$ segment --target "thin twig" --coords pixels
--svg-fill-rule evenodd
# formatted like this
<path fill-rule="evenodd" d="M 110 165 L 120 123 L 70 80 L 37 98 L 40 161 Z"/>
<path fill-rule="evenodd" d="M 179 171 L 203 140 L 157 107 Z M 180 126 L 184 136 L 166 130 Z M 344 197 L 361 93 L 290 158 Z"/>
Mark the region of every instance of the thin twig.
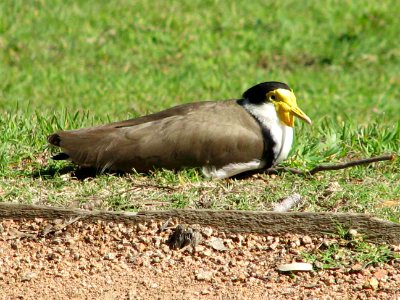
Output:
<path fill-rule="evenodd" d="M 321 171 L 332 170 L 338 170 L 347 168 L 360 165 L 369 164 L 375 162 L 393 160 L 395 159 L 395 157 L 392 153 L 391 155 L 386 155 L 369 158 L 352 161 L 344 163 L 340 163 L 335 165 L 320 165 L 315 167 L 309 171 L 309 174 L 312 175 L 316 173 Z"/>
<path fill-rule="evenodd" d="M 171 216 L 167 221 L 163 223 L 163 225 L 159 228 L 158 233 L 160 233 L 166 230 L 171 222 L 172 220 Z"/>
<path fill-rule="evenodd" d="M 153 188 L 162 189 L 170 191 L 176 191 L 176 188 L 169 186 L 160 185 L 156 184 L 147 183 L 143 184 L 139 183 L 133 183 L 136 185 L 132 188 L 126 189 L 117 193 L 112 194 L 111 196 L 120 196 L 128 192 L 138 190 L 141 188 Z"/>
<path fill-rule="evenodd" d="M 12 236 L 8 237 L 5 238 L 6 241 L 17 239 L 28 238 L 33 238 L 37 236 L 31 232 L 26 232 L 16 231 Z"/>
<path fill-rule="evenodd" d="M 41 236 L 44 237 L 51 233 L 58 232 L 56 231 L 61 231 L 70 225 L 79 220 L 82 219 L 82 216 L 78 216 L 74 218 L 69 220 L 70 221 L 64 221 L 64 223 L 60 224 L 52 225 L 47 227 L 41 232 Z"/>
<path fill-rule="evenodd" d="M 318 165 L 310 170 L 303 171 L 299 169 L 283 167 L 270 168 L 264 171 L 264 173 L 269 174 L 276 174 L 282 171 L 304 176 L 311 175 L 311 176 L 319 172 L 323 171 L 327 171 L 344 169 L 349 168 L 355 166 L 369 164 L 375 162 L 392 160 L 396 159 L 394 154 L 385 155 L 379 156 L 363 159 L 356 160 L 348 162 L 335 164 L 325 165 Z"/>

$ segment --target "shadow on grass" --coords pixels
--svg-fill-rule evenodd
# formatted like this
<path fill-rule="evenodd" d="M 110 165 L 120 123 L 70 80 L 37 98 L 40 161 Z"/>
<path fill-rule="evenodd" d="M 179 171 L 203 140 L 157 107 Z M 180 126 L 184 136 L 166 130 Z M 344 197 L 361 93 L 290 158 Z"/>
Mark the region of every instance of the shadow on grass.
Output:
<path fill-rule="evenodd" d="M 81 181 L 92 178 L 94 178 L 100 175 L 106 174 L 121 177 L 129 173 L 119 171 L 101 170 L 91 167 L 82 167 L 71 165 L 62 167 L 50 166 L 35 170 L 35 171 L 28 175 L 33 178 L 40 178 L 46 180 L 50 180 L 61 175 L 70 174 L 72 178 Z M 229 179 L 242 180 L 246 180 L 251 178 L 257 175 L 261 175 L 268 170 L 262 169 L 260 170 L 253 170 L 245 172 L 233 176 Z M 147 173 L 143 173 L 142 175 L 146 176 L 151 176 L 151 170 Z M 280 172 L 278 171 L 273 174 L 279 174 Z M 173 170 L 174 173 L 178 172 L 177 170 Z"/>
<path fill-rule="evenodd" d="M 104 174 L 112 174 L 115 176 L 122 176 L 124 173 L 108 172 L 109 171 L 101 172 L 97 168 L 83 167 L 75 167 L 77 166 L 66 166 L 61 168 L 53 167 L 55 166 L 48 167 L 41 169 L 36 170 L 29 175 L 33 178 L 41 178 L 46 180 L 50 180 L 61 175 L 70 174 L 72 178 L 82 181 L 86 179 L 93 178 L 99 175 Z"/>

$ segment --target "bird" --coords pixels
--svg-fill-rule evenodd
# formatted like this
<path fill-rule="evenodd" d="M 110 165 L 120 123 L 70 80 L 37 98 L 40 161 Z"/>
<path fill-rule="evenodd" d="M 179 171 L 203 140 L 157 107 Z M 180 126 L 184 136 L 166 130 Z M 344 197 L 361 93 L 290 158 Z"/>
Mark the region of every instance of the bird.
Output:
<path fill-rule="evenodd" d="M 272 167 L 286 159 L 292 146 L 294 121 L 295 116 L 311 125 L 311 119 L 298 107 L 296 97 L 293 91 L 285 82 L 269 81 L 256 84 L 245 91 L 241 98 L 217 101 L 203 101 L 179 105 L 159 112 L 123 121 L 79 129 L 55 132 L 47 137 L 49 144 L 61 148 L 61 152 L 51 157 L 56 160 L 69 160 L 81 167 L 91 167 L 99 171 L 132 172 L 145 173 L 157 169 L 179 170 L 185 168 L 200 168 L 205 176 L 214 179 L 225 179 L 249 171 Z"/>

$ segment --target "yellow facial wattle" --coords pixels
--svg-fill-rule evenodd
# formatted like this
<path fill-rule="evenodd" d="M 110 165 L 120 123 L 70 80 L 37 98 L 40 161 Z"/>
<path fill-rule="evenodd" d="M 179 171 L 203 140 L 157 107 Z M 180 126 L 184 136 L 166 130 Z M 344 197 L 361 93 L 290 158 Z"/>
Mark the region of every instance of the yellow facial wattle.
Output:
<path fill-rule="evenodd" d="M 285 89 L 277 89 L 267 94 L 267 99 L 273 103 L 275 107 L 278 116 L 281 122 L 287 126 L 292 127 L 294 126 L 294 116 L 295 116 L 303 120 L 309 124 L 312 124 L 311 120 L 297 105 L 296 97 L 292 91 Z"/>

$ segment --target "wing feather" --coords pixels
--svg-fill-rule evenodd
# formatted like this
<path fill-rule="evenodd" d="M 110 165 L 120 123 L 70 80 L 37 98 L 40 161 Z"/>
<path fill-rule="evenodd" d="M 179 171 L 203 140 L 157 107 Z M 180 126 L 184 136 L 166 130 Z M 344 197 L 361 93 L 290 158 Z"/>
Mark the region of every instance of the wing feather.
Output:
<path fill-rule="evenodd" d="M 154 168 L 179 169 L 183 167 L 192 167 L 213 166 L 219 168 L 230 163 L 240 163 L 262 158 L 264 149 L 264 143 L 260 126 L 248 112 L 234 100 L 217 102 L 203 102 L 179 106 L 159 113 L 139 118 L 101 126 L 69 131 L 57 132 L 59 145 L 72 161 L 83 166 L 92 166 L 102 169 L 106 168 L 123 171 L 130 171 L 134 169 L 140 172 L 144 172 Z"/>

